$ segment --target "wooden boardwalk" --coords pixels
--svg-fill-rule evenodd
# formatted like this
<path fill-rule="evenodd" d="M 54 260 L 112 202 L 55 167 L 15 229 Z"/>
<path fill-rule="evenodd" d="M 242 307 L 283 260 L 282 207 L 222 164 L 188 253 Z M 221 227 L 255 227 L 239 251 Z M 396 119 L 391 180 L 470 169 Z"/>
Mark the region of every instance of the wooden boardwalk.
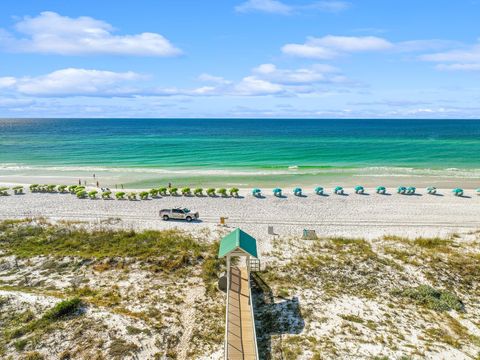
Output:
<path fill-rule="evenodd" d="M 230 360 L 256 360 L 256 345 L 254 328 L 254 322 L 252 318 L 249 283 L 246 268 L 232 267 L 231 266 L 230 288 L 228 294 L 229 298 L 228 309 L 227 359 Z"/>

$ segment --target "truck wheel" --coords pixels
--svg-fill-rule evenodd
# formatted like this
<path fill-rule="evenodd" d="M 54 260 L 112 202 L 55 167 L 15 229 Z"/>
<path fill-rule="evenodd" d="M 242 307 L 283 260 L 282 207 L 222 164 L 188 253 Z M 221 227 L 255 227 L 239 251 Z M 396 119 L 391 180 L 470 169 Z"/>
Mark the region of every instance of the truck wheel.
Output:
<path fill-rule="evenodd" d="M 164 221 L 168 221 L 169 220 L 169 216 L 168 215 L 164 215 L 163 218 Z"/>
<path fill-rule="evenodd" d="M 187 215 L 186 220 L 187 222 L 191 222 L 192 221 L 192 217 L 188 216 Z"/>

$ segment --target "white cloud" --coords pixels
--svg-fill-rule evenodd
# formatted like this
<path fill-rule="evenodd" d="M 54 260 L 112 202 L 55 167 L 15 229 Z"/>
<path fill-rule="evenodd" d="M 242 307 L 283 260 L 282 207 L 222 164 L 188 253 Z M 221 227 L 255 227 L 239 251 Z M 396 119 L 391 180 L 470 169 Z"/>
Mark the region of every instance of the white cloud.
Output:
<path fill-rule="evenodd" d="M 480 63 L 464 63 L 466 64 L 460 63 L 457 63 L 453 64 L 440 64 L 436 66 L 436 69 L 444 71 L 480 71 Z"/>
<path fill-rule="evenodd" d="M 385 39 L 373 36 L 356 37 L 338 36 L 328 35 L 321 38 L 309 37 L 304 44 L 287 44 L 282 47 L 282 52 L 289 55 L 299 57 L 319 59 L 331 59 L 346 53 L 356 52 L 377 51 L 385 50 L 393 48 L 395 46 Z"/>
<path fill-rule="evenodd" d="M 284 91 L 283 87 L 279 84 L 277 84 L 264 80 L 258 78 L 254 76 L 247 76 L 242 79 L 234 88 L 234 92 L 239 95 L 253 96 L 260 95 L 267 95 L 276 94 L 280 93 Z"/>
<path fill-rule="evenodd" d="M 291 96 L 316 93 L 320 91 L 317 85 L 321 84 L 332 83 L 340 84 L 348 81 L 344 76 L 340 74 L 338 69 L 332 66 L 324 64 L 315 64 L 307 68 L 291 69 L 280 69 L 275 64 L 262 64 L 252 69 L 251 73 L 236 82 L 221 77 L 208 74 L 201 74 L 197 79 L 213 85 L 190 89 L 166 88 L 155 89 L 154 93 L 158 95 L 169 96 L 263 96 L 269 95 L 282 96 Z"/>
<path fill-rule="evenodd" d="M 202 74 L 198 76 L 198 80 L 205 82 L 207 82 L 219 84 L 227 84 L 232 83 L 222 77 L 216 76 L 211 75 L 207 73 L 202 73 Z"/>
<path fill-rule="evenodd" d="M 111 54 L 143 56 L 176 56 L 182 52 L 175 47 L 163 36 L 157 33 L 146 32 L 133 35 L 114 35 L 112 26 L 106 22 L 89 17 L 84 16 L 76 18 L 72 18 L 48 11 L 40 13 L 37 17 L 26 17 L 15 24 L 15 30 L 27 37 L 15 38 L 4 31 L 0 35 L 0 42 L 3 46 L 12 51 L 40 53 L 49 53 L 65 55 Z"/>
<path fill-rule="evenodd" d="M 235 11 L 244 13 L 249 12 L 261 12 L 284 15 L 289 15 L 296 13 L 315 10 L 327 12 L 334 12 L 334 13 L 346 10 L 350 7 L 350 3 L 345 1 L 335 0 L 316 1 L 305 5 L 290 5 L 277 0 L 248 0 L 243 3 L 235 7 Z"/>
<path fill-rule="evenodd" d="M 275 0 L 249 0 L 235 7 L 236 12 L 264 12 L 277 14 L 281 14 L 285 15 L 291 13 L 292 9 L 293 8 L 279 1 Z"/>
<path fill-rule="evenodd" d="M 330 65 L 318 64 L 308 68 L 303 68 L 291 70 L 289 69 L 279 69 L 273 64 L 263 64 L 253 69 L 253 73 L 260 78 L 280 84 L 309 84 L 332 81 L 335 77 L 331 75 L 338 72 L 338 69 Z"/>
<path fill-rule="evenodd" d="M 118 96 L 135 94 L 138 90 L 125 84 L 142 78 L 142 76 L 133 72 L 125 72 L 121 73 L 117 72 L 71 68 L 66 69 L 58 70 L 48 74 L 36 77 L 8 78 L 0 78 L 0 84 L 6 84 L 8 88 L 18 92 L 18 93 L 31 96 L 75 96 L 79 95 L 94 96 Z"/>
<path fill-rule="evenodd" d="M 424 61 L 440 63 L 435 67 L 439 70 L 446 71 L 480 71 L 480 43 L 478 43 L 468 47 L 458 48 L 448 51 L 427 54 L 420 56 L 420 59 Z"/>
<path fill-rule="evenodd" d="M 351 5 L 349 2 L 332 0 L 333 1 L 318 1 L 306 6 L 306 8 L 317 9 L 322 11 L 333 12 L 338 12 L 343 11 L 348 9 Z"/>

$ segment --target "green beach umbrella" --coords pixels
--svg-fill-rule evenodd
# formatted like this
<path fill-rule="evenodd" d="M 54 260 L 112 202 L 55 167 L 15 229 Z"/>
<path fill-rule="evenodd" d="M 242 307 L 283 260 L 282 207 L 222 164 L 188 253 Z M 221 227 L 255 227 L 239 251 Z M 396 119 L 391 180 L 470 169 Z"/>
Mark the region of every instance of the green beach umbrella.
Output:
<path fill-rule="evenodd" d="M 343 194 L 344 192 L 344 191 L 343 187 L 339 186 L 336 186 L 334 190 L 335 194 Z"/>
<path fill-rule="evenodd" d="M 319 186 L 314 189 L 314 190 L 317 195 L 322 195 L 324 192 L 324 188 Z"/>
<path fill-rule="evenodd" d="M 429 194 L 436 194 L 437 189 L 435 188 L 437 187 L 433 187 L 431 186 L 427 188 L 428 195 Z"/>
<path fill-rule="evenodd" d="M 401 194 L 405 194 L 405 193 L 407 190 L 407 188 L 403 186 L 400 186 L 399 188 L 398 186 L 397 193 Z"/>
<path fill-rule="evenodd" d="M 382 193 L 380 194 L 385 194 L 386 192 L 386 188 L 383 186 L 378 186 L 376 189 L 376 191 L 378 194 Z"/>
<path fill-rule="evenodd" d="M 355 192 L 355 193 L 360 194 L 358 193 L 363 194 L 364 192 L 364 187 L 359 185 L 354 188 Z"/>
<path fill-rule="evenodd" d="M 464 192 L 463 189 L 459 188 L 456 188 L 452 190 L 453 194 L 456 196 L 462 196 Z"/>

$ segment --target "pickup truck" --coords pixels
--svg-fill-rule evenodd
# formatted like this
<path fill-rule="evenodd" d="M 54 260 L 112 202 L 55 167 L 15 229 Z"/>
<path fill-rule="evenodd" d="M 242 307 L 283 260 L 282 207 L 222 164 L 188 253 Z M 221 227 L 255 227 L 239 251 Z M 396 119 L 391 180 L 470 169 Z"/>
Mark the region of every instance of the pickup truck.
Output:
<path fill-rule="evenodd" d="M 172 209 L 164 209 L 160 210 L 159 214 L 161 218 L 165 221 L 167 221 L 171 219 L 180 220 L 186 220 L 187 222 L 191 222 L 192 220 L 196 220 L 200 217 L 198 212 L 193 213 L 189 209 L 185 208 L 174 208 Z"/>

